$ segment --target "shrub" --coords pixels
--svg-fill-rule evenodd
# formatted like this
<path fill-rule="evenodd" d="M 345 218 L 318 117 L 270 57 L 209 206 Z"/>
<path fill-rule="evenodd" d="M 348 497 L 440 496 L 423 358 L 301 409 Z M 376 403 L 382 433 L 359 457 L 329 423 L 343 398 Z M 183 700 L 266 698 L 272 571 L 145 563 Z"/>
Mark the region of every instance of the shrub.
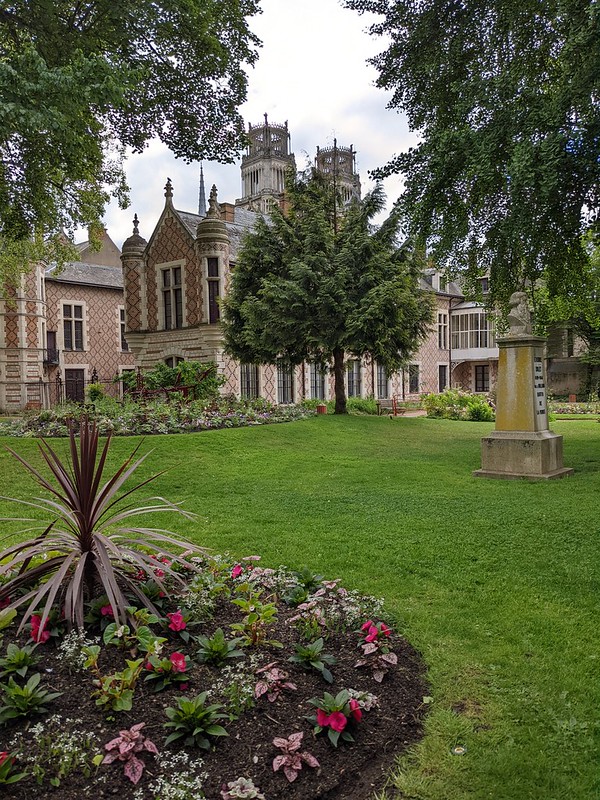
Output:
<path fill-rule="evenodd" d="M 494 417 L 494 410 L 487 397 L 479 394 L 472 394 L 456 389 L 448 389 L 438 395 L 434 393 L 426 395 L 422 398 L 422 404 L 429 417 L 475 421 L 492 421 Z"/>
<path fill-rule="evenodd" d="M 95 383 L 90 383 L 87 388 L 87 396 L 88 402 L 93 403 L 103 398 L 105 394 L 103 384 Z"/>
<path fill-rule="evenodd" d="M 38 628 L 43 631 L 57 597 L 63 597 L 65 617 L 82 629 L 84 625 L 84 602 L 95 597 L 98 584 L 108 597 L 116 623 L 125 623 L 127 602 L 125 593 L 131 594 L 155 614 L 157 610 L 139 587 L 138 572 L 156 581 L 167 594 L 168 588 L 156 574 L 156 563 L 147 552 L 148 547 L 158 547 L 163 552 L 171 546 L 185 550 L 190 545 L 156 529 L 131 527 L 129 520 L 143 514 L 168 511 L 186 514 L 177 506 L 161 498 L 159 504 L 147 503 L 143 508 L 117 507 L 120 502 L 158 476 L 154 475 L 117 497 L 120 488 L 146 458 L 147 454 L 133 462 L 139 446 L 103 486 L 102 478 L 110 444 L 110 435 L 98 457 L 99 432 L 96 425 L 83 418 L 80 425 L 79 449 L 73 428 L 70 432 L 70 457 L 66 464 L 44 440 L 38 447 L 56 482 L 52 483 L 11 449 L 13 456 L 33 475 L 37 482 L 53 499 L 40 498 L 38 502 L 16 501 L 51 513 L 53 518 L 36 538 L 14 544 L 0 554 L 0 576 L 17 571 L 17 575 L 0 585 L 0 603 L 7 597 L 16 597 L 8 608 L 17 608 L 27 602 L 28 606 L 20 626 L 21 630 L 34 610 L 44 604 Z M 189 561 L 169 551 L 171 566 L 163 565 L 165 573 L 180 587 L 186 583 L 172 568 L 176 563 L 187 569 L 194 569 Z M 29 590 L 19 596 L 22 589 Z"/>

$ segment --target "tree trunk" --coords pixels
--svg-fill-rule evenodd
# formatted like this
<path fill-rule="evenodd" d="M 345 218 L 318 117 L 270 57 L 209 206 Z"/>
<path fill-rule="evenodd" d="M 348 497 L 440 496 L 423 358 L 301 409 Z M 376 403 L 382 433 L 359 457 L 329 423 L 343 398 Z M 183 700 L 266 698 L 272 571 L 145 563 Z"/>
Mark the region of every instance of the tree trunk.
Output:
<path fill-rule="evenodd" d="M 344 351 L 340 348 L 333 349 L 334 367 L 334 380 L 335 402 L 335 414 L 347 414 L 347 407 L 345 386 L 344 357 Z"/>

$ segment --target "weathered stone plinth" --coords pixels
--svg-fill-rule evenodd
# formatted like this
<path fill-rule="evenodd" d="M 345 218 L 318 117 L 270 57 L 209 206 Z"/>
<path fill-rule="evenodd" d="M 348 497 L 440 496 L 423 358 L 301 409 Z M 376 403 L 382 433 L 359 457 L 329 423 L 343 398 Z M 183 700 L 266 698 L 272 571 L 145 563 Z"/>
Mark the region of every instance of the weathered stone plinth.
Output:
<path fill-rule="evenodd" d="M 572 468 L 563 468 L 562 437 L 546 430 L 537 432 L 527 431 L 494 431 L 490 436 L 482 438 L 481 449 L 481 468 L 473 473 L 476 477 L 507 479 L 527 478 L 531 480 L 558 479 L 574 474 Z"/>
<path fill-rule="evenodd" d="M 531 335 L 530 325 L 521 326 L 528 329 L 521 331 L 519 326 L 511 330 L 511 335 L 498 339 L 499 355 L 497 394 L 496 430 L 489 436 L 482 438 L 481 468 L 472 474 L 477 477 L 508 479 L 523 478 L 533 480 L 561 478 L 573 474 L 573 469 L 563 467 L 562 437 L 549 431 L 546 402 L 546 378 L 544 356 L 545 338 Z"/>

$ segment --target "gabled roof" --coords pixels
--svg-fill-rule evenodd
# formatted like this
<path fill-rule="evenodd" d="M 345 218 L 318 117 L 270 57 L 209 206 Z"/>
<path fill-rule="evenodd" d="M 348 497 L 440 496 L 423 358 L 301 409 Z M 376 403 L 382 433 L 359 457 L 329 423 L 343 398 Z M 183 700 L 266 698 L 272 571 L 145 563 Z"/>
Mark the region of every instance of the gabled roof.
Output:
<path fill-rule="evenodd" d="M 104 288 L 123 289 L 123 278 L 122 269 L 117 267 L 97 265 L 80 262 L 68 262 L 57 274 L 53 274 L 57 268 L 56 264 L 51 265 L 45 269 L 45 278 L 56 282 L 95 286 Z"/>
<path fill-rule="evenodd" d="M 235 208 L 234 213 L 234 222 L 224 221 L 230 241 L 230 259 L 235 262 L 245 233 L 252 229 L 256 223 L 258 214 L 243 209 Z M 197 214 L 189 212 L 174 209 L 175 213 L 179 218 L 191 236 L 195 239 L 197 226 L 204 218 Z"/>

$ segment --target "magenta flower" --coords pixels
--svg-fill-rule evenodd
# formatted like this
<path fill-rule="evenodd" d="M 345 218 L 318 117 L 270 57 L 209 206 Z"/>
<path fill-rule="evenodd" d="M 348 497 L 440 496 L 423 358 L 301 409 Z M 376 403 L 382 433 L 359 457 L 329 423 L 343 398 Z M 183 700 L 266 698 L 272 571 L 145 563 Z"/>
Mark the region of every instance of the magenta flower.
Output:
<path fill-rule="evenodd" d="M 47 619 L 43 629 L 40 629 L 41 617 L 40 615 L 35 614 L 31 616 L 31 635 L 34 641 L 44 643 L 50 638 L 50 632 L 46 629 L 48 623 Z"/>
<path fill-rule="evenodd" d="M 1 767 L 4 763 L 9 757 L 9 755 L 7 751 L 4 751 L 0 752 L 0 765 Z"/>
<path fill-rule="evenodd" d="M 389 637 L 391 634 L 391 629 L 387 627 L 384 623 L 380 623 L 380 632 L 384 634 L 385 636 Z"/>
<path fill-rule="evenodd" d="M 365 638 L 365 642 L 372 642 L 376 640 L 379 634 L 379 630 L 375 625 L 371 625 L 368 629 Z"/>
<path fill-rule="evenodd" d="M 186 629 L 186 623 L 180 610 L 175 611 L 177 612 L 168 613 L 167 617 L 170 621 L 168 627 L 172 630 L 177 632 Z"/>
<path fill-rule="evenodd" d="M 169 660 L 170 660 L 173 667 L 173 671 L 182 673 L 186 671 L 187 668 L 185 655 L 179 652 L 174 652 L 169 656 Z"/>
<path fill-rule="evenodd" d="M 329 715 L 329 727 L 335 731 L 342 732 L 345 728 L 348 721 L 345 715 L 342 712 L 336 711 Z"/>
<path fill-rule="evenodd" d="M 154 569 L 154 575 L 159 578 L 163 578 L 165 574 L 163 570 L 159 568 L 155 568 L 157 569 Z"/>
<path fill-rule="evenodd" d="M 355 699 L 350 699 L 349 703 L 349 707 L 351 711 L 352 715 L 356 721 L 356 722 L 360 722 L 362 718 L 362 711 L 357 700 Z"/>
<path fill-rule="evenodd" d="M 367 630 L 374 625 L 373 621 L 371 620 L 367 620 L 361 627 L 361 631 L 363 631 Z"/>
<path fill-rule="evenodd" d="M 231 575 L 232 578 L 235 579 L 239 577 L 243 572 L 243 568 L 240 564 L 236 564 L 233 568 Z"/>
<path fill-rule="evenodd" d="M 108 604 L 102 607 L 101 606 L 100 612 L 102 616 L 109 616 L 114 618 L 114 612 L 112 606 Z"/>
<path fill-rule="evenodd" d="M 317 708 L 317 724 L 321 727 L 329 727 L 329 715 L 327 715 L 323 709 Z"/>

